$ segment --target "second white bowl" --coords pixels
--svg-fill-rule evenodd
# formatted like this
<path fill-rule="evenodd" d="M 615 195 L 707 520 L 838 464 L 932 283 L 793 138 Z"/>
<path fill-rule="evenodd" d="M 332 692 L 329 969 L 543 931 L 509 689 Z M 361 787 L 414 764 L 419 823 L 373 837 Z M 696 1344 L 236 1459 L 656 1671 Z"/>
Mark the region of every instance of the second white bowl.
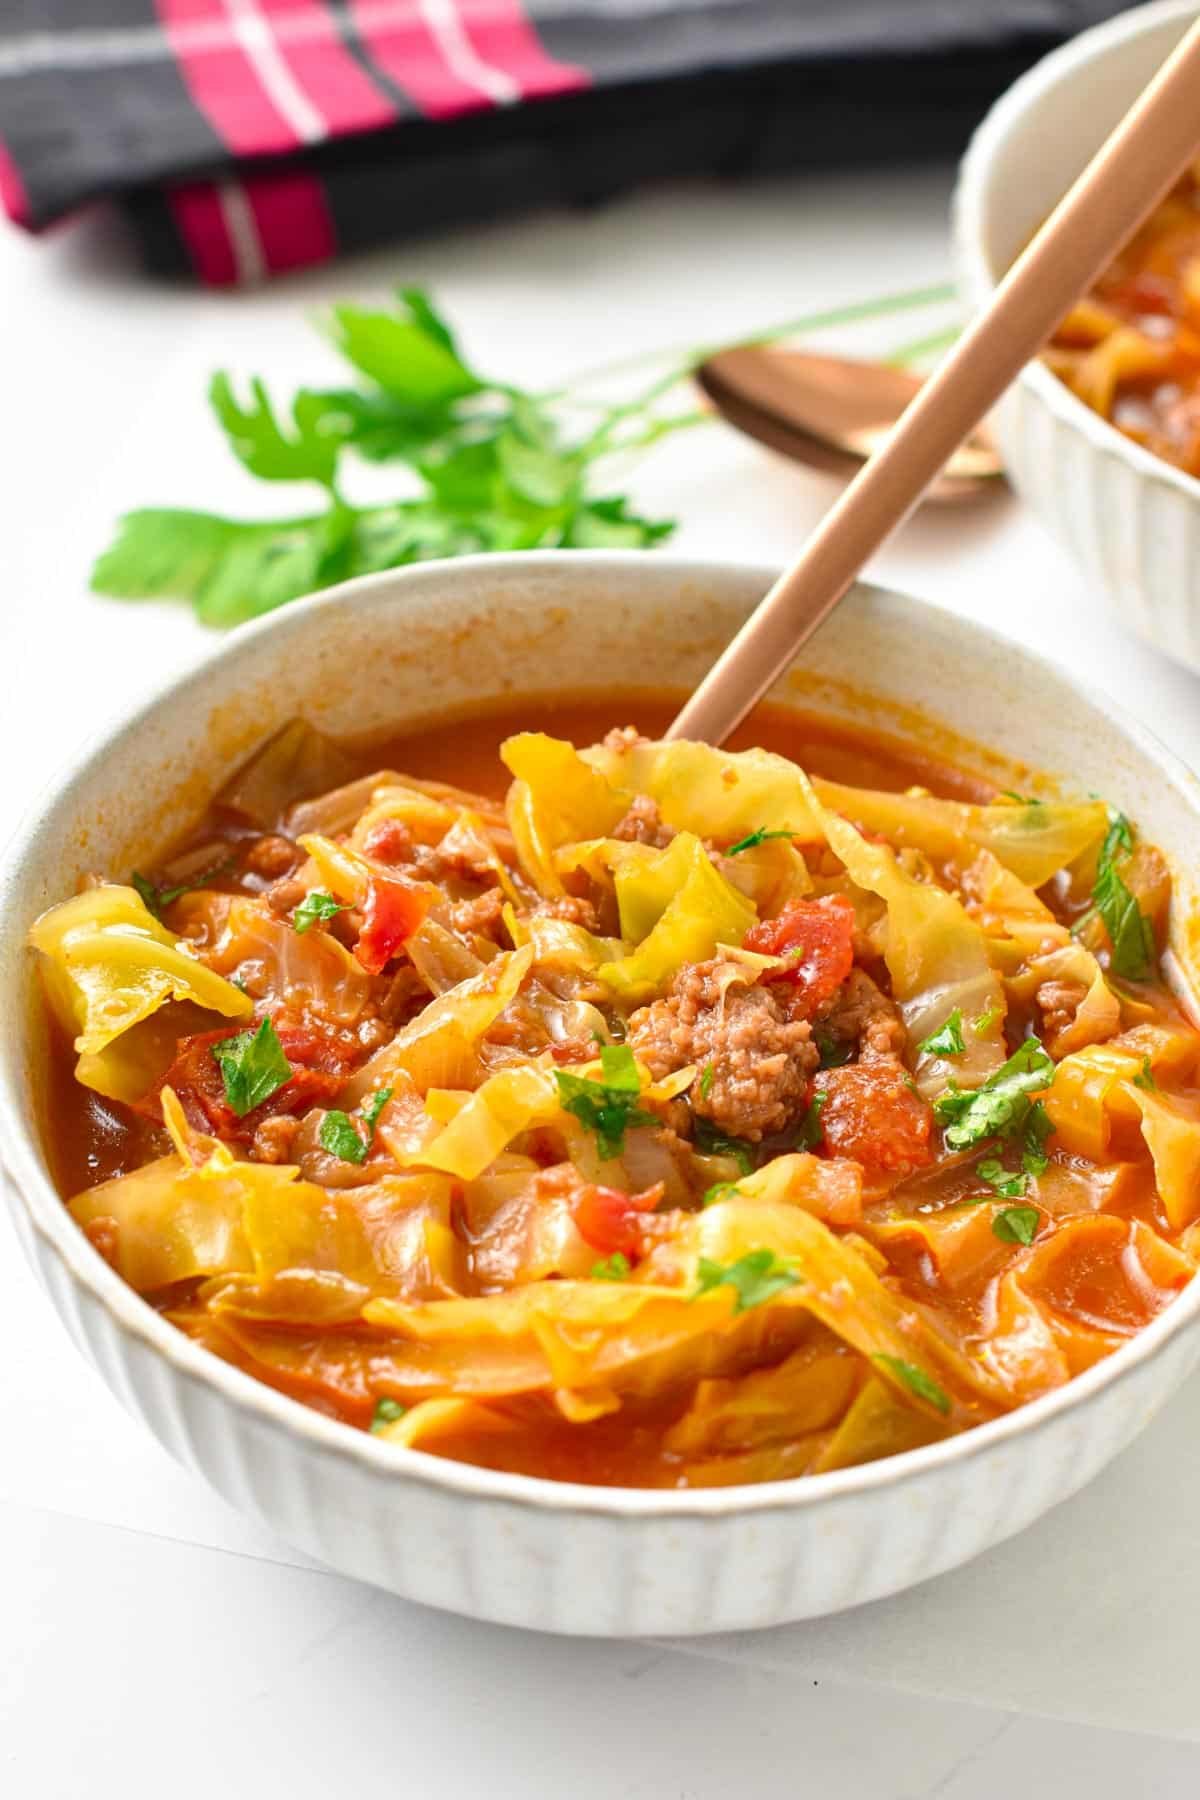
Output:
<path fill-rule="evenodd" d="M 993 423 L 1012 483 L 1073 553 L 1126 623 L 1172 658 L 1200 671 L 1200 482 L 1144 450 L 1084 405 L 1039 360 L 1028 365 L 1000 402 Z M 962 289 L 970 304 L 978 308 L 1200 11 L 1194 0 L 1160 0 L 1083 34 L 1039 62 L 998 101 L 975 134 L 961 167 L 954 205 L 954 235 Z"/>

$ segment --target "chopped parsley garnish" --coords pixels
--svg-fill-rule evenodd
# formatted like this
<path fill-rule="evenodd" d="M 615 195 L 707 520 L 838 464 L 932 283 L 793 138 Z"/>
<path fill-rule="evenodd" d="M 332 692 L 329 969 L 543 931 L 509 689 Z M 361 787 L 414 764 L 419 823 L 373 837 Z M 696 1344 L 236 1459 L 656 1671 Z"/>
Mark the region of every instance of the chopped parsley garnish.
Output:
<path fill-rule="evenodd" d="M 999 1198 L 1014 1199 L 1022 1197 L 1026 1193 L 1028 1178 L 1025 1173 L 1009 1171 L 998 1159 L 990 1158 L 979 1163 L 975 1171 L 978 1177 L 988 1185 Z"/>
<path fill-rule="evenodd" d="M 883 1353 L 873 1355 L 873 1361 L 884 1366 L 913 1395 L 931 1405 L 941 1414 L 948 1415 L 951 1409 L 950 1397 L 945 1391 L 924 1369 L 901 1358 Z"/>
<path fill-rule="evenodd" d="M 989 1137 L 1019 1138 L 1026 1130 L 1033 1106 L 1029 1095 L 1052 1085 L 1056 1066 L 1038 1039 L 1031 1037 L 976 1090 L 962 1090 L 953 1081 L 934 1103 L 935 1118 L 945 1129 L 945 1141 L 950 1150 L 968 1149 Z M 1040 1121 L 1033 1129 L 1032 1155 L 1041 1156 L 1041 1145 L 1052 1127 L 1043 1110 L 1044 1130 Z"/>
<path fill-rule="evenodd" d="M 851 1041 L 839 1040 L 826 1031 L 819 1028 L 813 1034 L 819 1052 L 820 1060 L 819 1066 L 823 1069 L 830 1069 L 840 1067 L 850 1061 L 855 1048 Z"/>
<path fill-rule="evenodd" d="M 328 1111 L 323 1118 L 318 1135 L 321 1148 L 342 1160 L 355 1164 L 363 1164 L 374 1139 L 376 1122 L 393 1091 L 389 1086 L 377 1090 L 363 1103 L 362 1116 L 368 1132 L 364 1140 L 346 1113 L 337 1109 Z"/>
<path fill-rule="evenodd" d="M 1000 1018 L 1000 1009 L 994 1006 L 989 1008 L 974 1019 L 973 1026 L 976 1033 L 981 1036 L 986 1035 Z"/>
<path fill-rule="evenodd" d="M 266 1016 L 256 1031 L 248 1030 L 213 1044 L 212 1053 L 220 1068 L 228 1103 L 238 1117 L 243 1117 L 267 1099 L 289 1080 L 293 1073 L 271 1019 Z"/>
<path fill-rule="evenodd" d="M 700 1118 L 695 1121 L 695 1142 L 698 1152 L 707 1155 L 728 1156 L 736 1162 L 742 1174 L 750 1174 L 754 1166 L 754 1147 L 746 1140 L 731 1136 L 717 1129 L 708 1119 Z"/>
<path fill-rule="evenodd" d="M 1037 1177 L 1044 1173 L 1050 1164 L 1044 1146 L 1055 1127 L 1043 1103 L 1039 1099 L 1030 1108 L 1021 1131 L 1022 1153 L 1022 1167 L 1029 1176 Z"/>
<path fill-rule="evenodd" d="M 1027 1246 L 1033 1242 L 1040 1220 L 1038 1208 L 1031 1206 L 1008 1207 L 994 1216 L 992 1223 L 992 1229 L 995 1236 L 1002 1241 Z"/>
<path fill-rule="evenodd" d="M 735 1290 L 734 1313 L 743 1312 L 761 1304 L 789 1288 L 799 1284 L 800 1277 L 770 1249 L 751 1250 L 729 1265 L 723 1265 L 702 1256 L 699 1260 L 697 1271 L 698 1284 L 692 1299 L 719 1287 L 728 1285 Z"/>
<path fill-rule="evenodd" d="M 591 1278 L 599 1280 L 622 1281 L 628 1278 L 632 1269 L 628 1259 L 622 1252 L 616 1251 L 606 1260 L 596 1262 L 591 1271 Z"/>
<path fill-rule="evenodd" d="M 131 875 L 131 884 L 153 917 L 161 922 L 163 909 L 185 894 L 204 888 L 210 881 L 232 870 L 236 859 L 230 856 L 197 878 L 171 886 L 158 887 L 136 869 Z"/>
<path fill-rule="evenodd" d="M 408 1409 L 404 1405 L 393 1399 L 384 1397 L 376 1402 L 369 1428 L 372 1433 L 378 1433 L 403 1417 Z"/>
<path fill-rule="evenodd" d="M 717 1182 L 706 1189 L 702 1197 L 702 1207 L 707 1207 L 740 1194 L 740 1190 L 736 1182 Z"/>
<path fill-rule="evenodd" d="M 604 1077 L 600 1082 L 563 1071 L 555 1071 L 560 1105 L 595 1133 L 601 1158 L 606 1161 L 621 1154 L 626 1130 L 631 1126 L 660 1123 L 656 1115 L 638 1106 L 640 1082 L 632 1050 L 626 1044 L 603 1045 L 599 1053 Z"/>
<path fill-rule="evenodd" d="M 707 1099 L 711 1091 L 715 1075 L 714 1065 L 710 1062 L 703 1067 L 698 1084 L 698 1091 L 701 1098 Z"/>
<path fill-rule="evenodd" d="M 361 1109 L 362 1115 L 372 1140 L 378 1119 L 384 1107 L 391 1098 L 394 1090 L 390 1087 L 383 1087 L 374 1091 L 364 1102 Z"/>
<path fill-rule="evenodd" d="M 1010 799 L 1022 806 L 1041 806 L 1045 803 L 1039 798 L 1032 796 L 1024 796 L 1013 790 L 1001 790 L 1000 797 Z"/>
<path fill-rule="evenodd" d="M 1157 1091 L 1158 1087 L 1149 1055 L 1143 1055 L 1141 1071 L 1133 1077 L 1133 1082 L 1136 1087 L 1144 1091 L 1152 1092 Z"/>
<path fill-rule="evenodd" d="M 828 1093 L 823 1090 L 816 1090 L 796 1131 L 794 1142 L 797 1149 L 812 1150 L 822 1142 L 824 1134 L 820 1116 L 828 1099 Z"/>
<path fill-rule="evenodd" d="M 797 834 L 790 830 L 760 828 L 753 831 L 726 850 L 725 854 L 731 856 L 739 854 L 770 840 L 791 839 Z"/>
<path fill-rule="evenodd" d="M 347 907 L 337 902 L 329 892 L 322 890 L 313 890 L 308 893 L 305 898 L 293 911 L 292 924 L 297 934 L 304 935 L 315 923 L 325 923 Z"/>
<path fill-rule="evenodd" d="M 919 1043 L 918 1048 L 922 1053 L 942 1057 L 962 1056 L 966 1048 L 962 1028 L 962 1010 L 955 1007 L 940 1028 Z"/>
<path fill-rule="evenodd" d="M 1118 859 L 1127 859 L 1133 848 L 1133 831 L 1128 819 L 1117 810 L 1109 809 L 1109 825 L 1098 857 L 1096 878 L 1092 893 L 1092 907 L 1075 928 L 1076 932 L 1091 918 L 1098 916 L 1104 924 L 1111 943 L 1110 967 L 1117 976 L 1132 980 L 1142 979 L 1150 973 L 1157 951 L 1153 927 L 1150 920 L 1142 913 L 1135 896 L 1124 880 L 1118 866 Z"/>

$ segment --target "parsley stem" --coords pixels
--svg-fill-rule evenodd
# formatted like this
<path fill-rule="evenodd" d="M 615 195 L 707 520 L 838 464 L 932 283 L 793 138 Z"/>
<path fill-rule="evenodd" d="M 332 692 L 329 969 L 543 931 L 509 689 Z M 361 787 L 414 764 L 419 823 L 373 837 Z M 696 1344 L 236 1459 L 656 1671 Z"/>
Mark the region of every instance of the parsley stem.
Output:
<path fill-rule="evenodd" d="M 674 370 L 654 385 L 657 392 L 664 392 L 677 381 L 684 379 L 699 362 L 725 348 L 765 345 L 787 337 L 834 328 L 900 312 L 947 304 L 955 299 L 955 289 L 949 284 L 939 284 L 817 311 L 724 342 L 685 349 L 664 347 L 586 369 L 559 388 L 540 396 L 544 401 L 570 396 L 572 389 L 669 359 L 675 364 Z"/>
<path fill-rule="evenodd" d="M 605 445 L 600 441 L 601 433 L 584 448 L 591 459 L 636 452 L 647 448 L 669 435 L 701 425 L 710 425 L 719 422 L 719 414 L 706 410 L 699 409 L 691 412 L 675 414 L 665 418 L 650 421 L 645 430 L 617 443 Z"/>
<path fill-rule="evenodd" d="M 889 365 L 901 367 L 938 355 L 956 342 L 960 334 L 959 328 L 951 327 L 913 340 L 891 352 L 883 359 Z"/>

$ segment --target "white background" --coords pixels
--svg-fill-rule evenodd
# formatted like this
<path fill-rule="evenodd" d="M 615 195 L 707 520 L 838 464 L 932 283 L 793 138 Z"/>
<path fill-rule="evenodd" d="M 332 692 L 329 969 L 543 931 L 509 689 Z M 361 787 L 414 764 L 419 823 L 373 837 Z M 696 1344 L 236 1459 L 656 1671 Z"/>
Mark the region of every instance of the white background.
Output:
<path fill-rule="evenodd" d="M 825 1791 L 843 1800 L 997 1800 L 1024 1791 L 1070 1800 L 1193 1795 L 1200 1786 L 1200 1563 L 1192 1523 L 1200 1502 L 1200 1385 L 1194 1383 L 1099 1483 L 1011 1545 L 913 1594 L 836 1620 L 713 1645 L 561 1643 L 431 1614 L 316 1569 L 200 1488 L 131 1424 L 67 1344 L 0 1221 L 0 1793 L 29 1800 L 81 1795 L 327 1795 L 381 1780 L 390 1794 L 593 1800 L 703 1800 Z M 156 502 L 253 511 L 263 496 L 230 459 L 202 401 L 213 368 L 263 373 L 281 389 L 337 375 L 307 315 L 333 297 L 371 298 L 398 280 L 431 285 L 481 366 L 535 385 L 639 349 L 727 338 L 799 312 L 938 280 L 948 272 L 946 171 L 656 192 L 601 212 L 479 230 L 340 265 L 254 294 L 216 294 L 149 283 L 114 222 L 91 219 L 35 246 L 0 227 L 1 826 L 8 828 L 75 741 L 211 641 L 182 607 L 106 602 L 87 595 L 87 566 L 122 508 Z M 1124 634 L 1038 525 L 1010 498 L 963 511 L 922 513 L 879 558 L 871 574 L 1006 630 L 1105 686 L 1193 762 L 1200 761 L 1200 686 Z M 786 558 L 828 503 L 832 488 L 713 427 L 668 444 L 632 478 L 637 501 L 680 521 L 679 550 L 765 560 Z M 885 338 L 862 333 L 840 340 L 863 353 Z M 919 334 L 920 320 L 896 322 L 890 341 Z"/>

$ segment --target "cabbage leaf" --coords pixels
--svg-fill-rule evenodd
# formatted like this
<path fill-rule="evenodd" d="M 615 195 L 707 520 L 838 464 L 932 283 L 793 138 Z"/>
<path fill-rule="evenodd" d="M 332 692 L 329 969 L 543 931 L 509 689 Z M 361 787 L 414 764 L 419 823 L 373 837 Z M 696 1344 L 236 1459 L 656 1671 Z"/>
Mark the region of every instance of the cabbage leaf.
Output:
<path fill-rule="evenodd" d="M 121 1056 L 119 1039 L 169 1001 L 187 1001 L 227 1017 L 244 1017 L 254 1010 L 250 998 L 190 953 L 188 946 L 153 917 L 134 888 L 99 884 L 48 910 L 33 925 L 29 939 L 42 956 L 49 999 L 62 1024 L 72 1032 L 79 1057 L 75 1075 L 82 1084 L 116 1100 L 133 1101 L 145 1091 L 140 1059 Z"/>

